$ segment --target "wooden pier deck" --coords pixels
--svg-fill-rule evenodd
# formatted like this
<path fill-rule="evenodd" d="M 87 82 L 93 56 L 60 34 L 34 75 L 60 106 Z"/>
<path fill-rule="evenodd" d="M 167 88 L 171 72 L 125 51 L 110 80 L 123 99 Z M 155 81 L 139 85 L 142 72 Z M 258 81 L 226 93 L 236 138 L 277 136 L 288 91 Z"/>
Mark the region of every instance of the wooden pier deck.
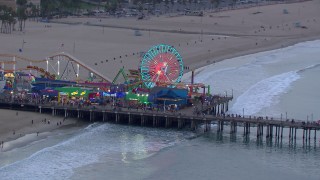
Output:
<path fill-rule="evenodd" d="M 187 128 L 191 130 L 195 130 L 201 126 L 202 126 L 205 133 L 211 130 L 211 125 L 216 124 L 217 131 L 221 132 L 228 127 L 230 128 L 230 133 L 237 133 L 237 128 L 243 128 L 244 136 L 254 132 L 250 132 L 254 126 L 256 136 L 269 138 L 271 137 L 282 138 L 283 136 L 284 129 L 288 129 L 289 137 L 291 139 L 297 139 L 297 130 L 302 131 L 302 139 L 305 141 L 310 141 L 312 133 L 316 141 L 316 134 L 320 129 L 320 125 L 313 122 L 312 123 L 296 120 L 286 120 L 263 117 L 243 117 L 231 115 L 225 115 L 224 112 L 226 112 L 228 108 L 228 103 L 229 99 L 225 99 L 225 100 L 206 108 L 206 115 L 195 115 L 192 112 L 193 108 L 189 108 L 188 113 L 177 111 L 179 112 L 162 112 L 137 109 L 121 108 L 114 108 L 102 106 L 94 107 L 85 107 L 81 108 L 69 106 L 56 106 L 48 104 L 37 105 L 33 104 L 24 104 L 16 103 L 0 102 L 0 108 L 5 109 L 28 111 L 50 114 L 53 116 L 58 116 L 77 118 L 93 122 L 96 121 L 110 122 L 122 124 L 137 125 L 152 127 L 175 128 L 179 129 L 183 128 Z"/>

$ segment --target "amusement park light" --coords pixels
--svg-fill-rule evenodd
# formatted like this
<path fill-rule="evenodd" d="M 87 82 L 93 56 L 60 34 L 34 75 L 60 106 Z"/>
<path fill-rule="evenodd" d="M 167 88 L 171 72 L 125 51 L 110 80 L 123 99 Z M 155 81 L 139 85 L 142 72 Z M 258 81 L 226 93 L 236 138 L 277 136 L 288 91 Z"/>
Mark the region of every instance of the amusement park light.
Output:
<path fill-rule="evenodd" d="M 140 68 L 141 78 L 143 80 L 146 87 L 151 88 L 155 86 L 157 81 L 159 81 L 175 85 L 181 80 L 183 73 L 183 61 L 181 56 L 174 47 L 169 45 L 163 44 L 159 44 L 152 47 L 146 52 L 141 60 Z"/>

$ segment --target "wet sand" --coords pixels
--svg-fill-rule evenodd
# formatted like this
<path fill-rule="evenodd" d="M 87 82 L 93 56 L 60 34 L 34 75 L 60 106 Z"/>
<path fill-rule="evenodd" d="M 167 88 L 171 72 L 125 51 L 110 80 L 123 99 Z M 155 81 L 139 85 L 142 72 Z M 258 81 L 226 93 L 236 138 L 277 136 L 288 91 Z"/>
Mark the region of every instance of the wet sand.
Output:
<path fill-rule="evenodd" d="M 0 110 L 1 115 L 0 122 L 0 150 L 4 151 L 26 143 L 26 141 L 31 141 L 43 138 L 49 134 L 47 133 L 56 129 L 68 126 L 75 126 L 77 122 L 75 119 L 65 119 L 62 117 L 56 116 L 54 117 L 47 114 L 42 114 L 31 112 L 20 111 L 8 110 L 4 110 Z M 4 142 L 3 148 L 2 146 L 1 142 Z M 21 139 L 18 142 L 17 139 Z"/>

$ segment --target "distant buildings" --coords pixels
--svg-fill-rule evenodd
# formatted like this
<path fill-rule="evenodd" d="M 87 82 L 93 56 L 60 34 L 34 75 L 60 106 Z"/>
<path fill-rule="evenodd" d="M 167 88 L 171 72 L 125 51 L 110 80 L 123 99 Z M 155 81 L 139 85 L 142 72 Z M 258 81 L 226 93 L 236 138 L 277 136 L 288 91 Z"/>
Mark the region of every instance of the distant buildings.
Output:
<path fill-rule="evenodd" d="M 16 0 L 0 0 L 0 5 L 6 5 L 7 7 L 11 7 L 13 9 L 17 9 L 17 7 Z M 38 8 L 40 8 L 41 0 L 27 0 L 27 4 L 31 4 L 31 3 L 36 6 L 36 8 L 40 9 Z"/>
<path fill-rule="evenodd" d="M 10 8 L 15 9 L 17 8 L 16 4 L 16 0 L 0 0 L 0 5 L 4 5 L 8 7 L 12 7 Z"/>
<path fill-rule="evenodd" d="M 36 6 L 37 9 L 40 9 L 41 1 L 42 0 L 27 0 L 29 5 L 31 3 Z M 0 0 L 0 1 L 1 1 L 2 0 Z"/>

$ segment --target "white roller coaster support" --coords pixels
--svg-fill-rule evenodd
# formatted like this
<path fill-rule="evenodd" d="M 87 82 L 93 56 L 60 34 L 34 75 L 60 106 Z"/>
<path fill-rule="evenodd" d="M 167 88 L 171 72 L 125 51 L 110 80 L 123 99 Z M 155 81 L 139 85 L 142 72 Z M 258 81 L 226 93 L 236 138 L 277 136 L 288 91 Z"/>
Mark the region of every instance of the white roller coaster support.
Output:
<path fill-rule="evenodd" d="M 77 78 L 79 78 L 79 74 L 80 66 L 81 65 L 77 64 L 77 75 L 76 73 Z"/>
<path fill-rule="evenodd" d="M 15 55 L 13 58 L 13 73 L 15 73 L 16 67 L 15 63 L 16 59 Z"/>
<path fill-rule="evenodd" d="M 59 74 L 59 64 L 60 56 L 62 56 L 66 57 L 82 66 L 84 68 L 98 76 L 104 80 L 110 82 L 112 82 L 112 80 L 99 72 L 95 70 L 78 59 L 67 53 L 63 52 L 61 53 L 59 53 L 53 56 L 50 57 L 53 57 L 58 56 L 58 76 Z"/>
<path fill-rule="evenodd" d="M 58 68 L 57 72 L 58 70 L 57 75 L 60 76 L 60 56 L 58 56 L 58 61 L 57 62 Z"/>
<path fill-rule="evenodd" d="M 46 70 L 48 73 L 49 69 L 49 62 L 47 57 L 46 59 Z"/>

